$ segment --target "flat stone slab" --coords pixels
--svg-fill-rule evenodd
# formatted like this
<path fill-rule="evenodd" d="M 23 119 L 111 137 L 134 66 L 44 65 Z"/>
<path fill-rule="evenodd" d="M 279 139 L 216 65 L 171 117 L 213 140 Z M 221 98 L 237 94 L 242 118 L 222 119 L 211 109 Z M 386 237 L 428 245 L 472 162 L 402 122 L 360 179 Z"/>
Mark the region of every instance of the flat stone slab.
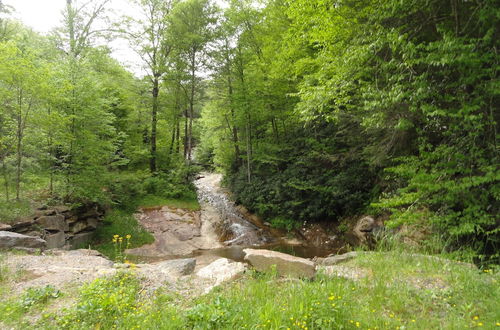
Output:
<path fill-rule="evenodd" d="M 168 273 L 172 275 L 183 276 L 191 274 L 194 270 L 196 265 L 196 259 L 192 258 L 188 258 L 184 259 L 177 259 L 165 261 L 153 264 L 160 272 L 164 273 Z"/>
<path fill-rule="evenodd" d="M 43 216 L 37 219 L 36 222 L 39 225 L 43 228 L 47 230 L 62 231 L 66 231 L 70 230 L 68 225 L 65 221 L 65 217 L 62 215 L 54 215 L 52 216 Z"/>
<path fill-rule="evenodd" d="M 233 280 L 243 274 L 246 269 L 245 264 L 238 262 L 233 262 L 226 258 L 221 258 L 200 269 L 196 274 L 199 277 L 211 281 L 211 283 L 205 289 L 205 293 L 207 293 L 215 287 L 219 285 L 224 282 Z"/>
<path fill-rule="evenodd" d="M 360 254 L 356 251 L 352 251 L 344 254 L 331 256 L 326 258 L 318 259 L 318 264 L 320 264 L 326 266 L 336 265 L 337 264 L 348 261 L 355 258 Z"/>
<path fill-rule="evenodd" d="M 252 249 L 244 249 L 245 256 L 244 259 L 250 263 L 257 271 L 271 271 L 275 266 L 275 268 L 279 275 L 286 276 L 299 277 L 312 278 L 316 275 L 315 263 L 307 259 L 297 257 L 276 251 Z"/>
<path fill-rule="evenodd" d="M 37 237 L 24 235 L 17 233 L 6 231 L 0 231 L 0 248 L 11 248 L 15 247 L 34 248 L 46 248 L 46 241 Z"/>

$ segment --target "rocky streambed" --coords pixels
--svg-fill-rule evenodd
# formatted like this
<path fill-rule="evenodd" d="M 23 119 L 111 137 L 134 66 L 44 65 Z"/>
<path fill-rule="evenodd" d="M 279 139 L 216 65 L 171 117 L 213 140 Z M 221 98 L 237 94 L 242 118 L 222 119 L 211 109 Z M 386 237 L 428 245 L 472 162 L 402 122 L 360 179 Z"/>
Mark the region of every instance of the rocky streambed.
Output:
<path fill-rule="evenodd" d="M 191 211 L 184 209 L 162 206 L 150 208 L 141 208 L 135 216 L 141 225 L 153 234 L 155 238 L 154 243 L 125 251 L 141 262 L 152 262 L 177 258 L 190 257 L 196 258 L 199 264 L 204 264 L 221 257 L 236 261 L 243 261 L 243 249 L 250 247 L 280 251 L 307 258 L 322 257 L 334 251 L 332 247 L 310 244 L 298 235 L 275 229 L 241 206 L 237 205 L 231 200 L 229 192 L 221 186 L 222 175 L 215 173 L 202 173 L 195 181 L 200 207 L 200 211 Z"/>

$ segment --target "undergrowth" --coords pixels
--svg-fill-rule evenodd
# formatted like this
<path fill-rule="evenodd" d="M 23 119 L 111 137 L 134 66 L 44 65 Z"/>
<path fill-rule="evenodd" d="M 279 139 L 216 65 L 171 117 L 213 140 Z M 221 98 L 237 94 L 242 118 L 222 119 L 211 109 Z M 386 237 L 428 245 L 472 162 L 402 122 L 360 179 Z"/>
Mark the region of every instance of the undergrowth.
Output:
<path fill-rule="evenodd" d="M 495 328 L 500 326 L 500 297 L 499 274 L 497 270 L 482 270 L 442 259 L 425 256 L 416 256 L 395 252 L 364 253 L 342 266 L 363 269 L 369 275 L 357 281 L 319 274 L 315 280 L 304 280 L 280 278 L 274 273 L 249 272 L 237 281 L 214 289 L 211 293 L 197 298 L 183 297 L 173 293 L 160 291 L 154 296 L 141 294 L 139 280 L 131 273 L 121 273 L 111 278 L 99 279 L 82 287 L 76 305 L 57 315 L 47 315 L 37 324 L 37 328 L 87 329 L 91 328 L 146 329 L 386 329 L 436 329 Z"/>

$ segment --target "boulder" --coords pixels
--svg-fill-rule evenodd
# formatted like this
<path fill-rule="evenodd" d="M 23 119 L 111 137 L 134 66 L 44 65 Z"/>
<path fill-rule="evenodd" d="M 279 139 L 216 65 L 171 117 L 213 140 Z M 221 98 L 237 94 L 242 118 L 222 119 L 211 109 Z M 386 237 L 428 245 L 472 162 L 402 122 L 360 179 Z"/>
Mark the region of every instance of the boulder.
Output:
<path fill-rule="evenodd" d="M 73 223 L 73 224 L 70 229 L 72 233 L 78 233 L 88 228 L 89 228 L 87 221 L 83 220 L 85 221 L 80 221 Z"/>
<path fill-rule="evenodd" d="M 257 271 L 269 271 L 276 267 L 276 271 L 282 276 L 303 277 L 310 278 L 314 277 L 316 272 L 315 267 L 315 263 L 309 260 L 274 251 L 266 250 L 248 249 L 244 249 L 245 256 L 244 259 L 250 263 Z"/>
<path fill-rule="evenodd" d="M 165 261 L 154 264 L 158 270 L 162 273 L 167 273 L 171 275 L 178 276 L 182 276 L 191 274 L 194 270 L 196 265 L 196 259 L 192 258 L 188 258 L 186 259 L 178 259 Z"/>
<path fill-rule="evenodd" d="M 331 256 L 321 259 L 318 263 L 325 266 L 329 266 L 348 261 L 358 256 L 358 252 L 354 251 L 343 254 Z"/>
<path fill-rule="evenodd" d="M 77 222 L 79 220 L 77 216 L 71 215 L 72 216 L 65 217 L 67 223 L 70 224 Z"/>
<path fill-rule="evenodd" d="M 12 230 L 17 232 L 20 231 L 28 231 L 30 226 L 31 227 L 34 223 L 34 220 L 35 219 L 27 217 L 29 218 L 25 218 L 17 220 L 15 223 L 11 225 L 12 229 L 11 227 Z"/>
<path fill-rule="evenodd" d="M 226 281 L 234 280 L 244 272 L 246 268 L 245 264 L 238 262 L 233 262 L 225 258 L 220 258 L 199 270 L 196 274 L 198 277 L 212 281 L 212 285 L 207 288 L 204 292 L 209 292 L 212 288 Z"/>
<path fill-rule="evenodd" d="M 367 239 L 367 233 L 371 233 L 377 226 L 377 224 L 375 220 L 370 216 L 365 216 L 358 220 L 353 230 L 354 235 L 361 241 L 359 242 L 365 242 Z"/>
<path fill-rule="evenodd" d="M 7 224 L 1 223 L 0 224 L 0 231 L 8 231 L 12 229 L 12 226 Z"/>
<path fill-rule="evenodd" d="M 85 232 L 76 234 L 71 238 L 70 243 L 71 247 L 74 248 L 81 247 L 83 246 L 92 240 L 94 233 L 92 232 Z"/>
<path fill-rule="evenodd" d="M 48 230 L 59 231 L 66 231 L 70 230 L 68 225 L 65 221 L 65 219 L 63 215 L 54 215 L 52 216 L 43 216 L 37 219 L 36 223 L 44 229 Z"/>
<path fill-rule="evenodd" d="M 71 210 L 68 206 L 63 205 L 57 206 L 53 207 L 53 209 L 59 214 L 66 213 L 70 211 Z"/>
<path fill-rule="evenodd" d="M 50 249 L 62 248 L 65 244 L 65 236 L 64 232 L 60 231 L 58 232 L 46 235 L 45 238 L 47 248 Z"/>
<path fill-rule="evenodd" d="M 88 218 L 87 220 L 87 224 L 89 228 L 96 229 L 99 221 L 99 219 L 95 218 Z"/>
<path fill-rule="evenodd" d="M 36 248 L 45 248 L 46 244 L 46 241 L 37 237 L 30 236 L 24 235 L 17 233 L 5 231 L 0 231 L 0 248 L 11 248 L 15 247 Z"/>

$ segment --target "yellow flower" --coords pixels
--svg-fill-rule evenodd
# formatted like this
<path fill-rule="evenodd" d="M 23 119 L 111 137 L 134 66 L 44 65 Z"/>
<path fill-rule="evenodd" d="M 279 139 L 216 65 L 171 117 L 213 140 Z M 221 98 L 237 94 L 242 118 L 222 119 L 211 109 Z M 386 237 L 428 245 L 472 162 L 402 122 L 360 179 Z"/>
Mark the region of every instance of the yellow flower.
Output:
<path fill-rule="evenodd" d="M 117 239 L 117 238 L 120 236 L 116 234 L 112 236 L 114 237 L 113 238 Z"/>
<path fill-rule="evenodd" d="M 327 299 L 332 300 L 336 299 L 335 298 L 335 296 L 331 296 Z"/>
<path fill-rule="evenodd" d="M 481 326 L 483 326 L 483 324 L 484 323 L 480 322 L 476 325 Z"/>
<path fill-rule="evenodd" d="M 357 322 L 355 323 L 356 327 L 360 327 L 360 322 Z"/>
<path fill-rule="evenodd" d="M 477 320 L 480 318 L 478 316 L 474 316 L 473 319 L 473 320 Z"/>
<path fill-rule="evenodd" d="M 129 235 L 128 233 L 126 236 L 126 239 L 130 239 L 131 237 L 130 233 Z"/>

